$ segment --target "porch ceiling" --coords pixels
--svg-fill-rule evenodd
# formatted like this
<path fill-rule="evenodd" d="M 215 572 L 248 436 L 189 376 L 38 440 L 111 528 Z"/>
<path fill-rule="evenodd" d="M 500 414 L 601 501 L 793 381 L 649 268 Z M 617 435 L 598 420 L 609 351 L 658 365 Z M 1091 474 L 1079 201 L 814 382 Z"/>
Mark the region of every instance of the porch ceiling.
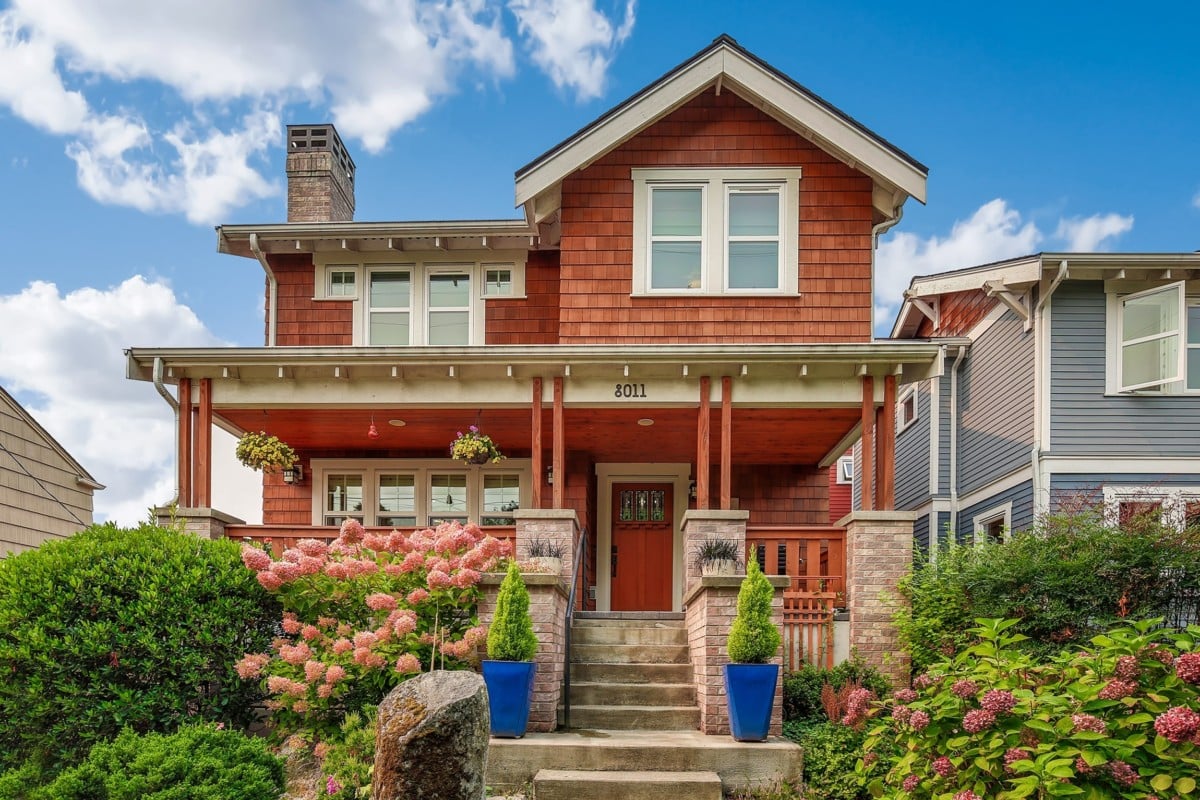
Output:
<path fill-rule="evenodd" d="M 476 422 L 476 410 L 461 409 L 405 408 L 365 409 L 226 409 L 216 412 L 235 427 L 245 430 L 264 430 L 280 437 L 304 455 L 314 452 L 359 452 L 365 457 L 446 454 L 455 433 Z M 696 450 L 697 412 L 696 408 L 569 408 L 564 411 L 567 454 L 586 452 L 594 462 L 695 462 Z M 735 464 L 817 464 L 860 420 L 859 408 L 794 409 L 776 408 L 734 408 L 732 412 L 732 459 Z M 532 439 L 532 421 L 529 409 L 486 409 L 477 422 L 508 455 L 527 457 Z M 710 462 L 718 464 L 720 455 L 720 409 L 712 409 L 710 424 Z M 552 444 L 553 411 L 543 410 L 543 449 L 548 452 Z M 380 437 L 374 441 L 366 436 L 373 415 Z M 405 421 L 403 428 L 388 424 L 393 418 Z M 638 425 L 640 419 L 654 420 L 651 426 Z"/>

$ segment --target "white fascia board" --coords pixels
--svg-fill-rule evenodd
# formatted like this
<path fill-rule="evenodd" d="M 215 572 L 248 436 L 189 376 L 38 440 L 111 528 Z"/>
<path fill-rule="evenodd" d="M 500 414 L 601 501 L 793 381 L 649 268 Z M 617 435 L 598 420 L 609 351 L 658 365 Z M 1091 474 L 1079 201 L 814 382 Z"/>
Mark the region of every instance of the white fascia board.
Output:
<path fill-rule="evenodd" d="M 709 53 L 665 80 L 629 106 L 558 149 L 516 180 L 515 203 L 519 206 L 553 186 L 699 94 L 720 77 L 724 86 L 786 125 L 888 186 L 893 187 L 924 203 L 926 198 L 926 174 L 876 139 L 731 49 L 721 47 Z"/>
<path fill-rule="evenodd" d="M 983 290 L 988 282 L 999 282 L 1010 287 L 1026 287 L 1038 282 L 1041 278 L 1042 266 L 1042 257 L 1033 258 L 985 267 L 914 278 L 905 294 L 909 296 L 924 297 L 973 290 Z"/>

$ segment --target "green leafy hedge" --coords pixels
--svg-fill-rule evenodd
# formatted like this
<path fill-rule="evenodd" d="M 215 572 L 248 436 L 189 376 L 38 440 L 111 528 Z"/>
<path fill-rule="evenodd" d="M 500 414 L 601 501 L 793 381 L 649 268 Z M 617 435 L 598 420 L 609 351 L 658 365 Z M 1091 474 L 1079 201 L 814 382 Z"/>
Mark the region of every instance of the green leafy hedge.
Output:
<path fill-rule="evenodd" d="M 827 683 L 837 691 L 852 681 L 869 690 L 878 698 L 884 697 L 891 689 L 890 680 L 875 668 L 858 658 L 836 664 L 831 670 L 806 663 L 798 670 L 785 674 L 783 681 L 783 715 L 785 721 L 816 722 L 829 721 L 822 704 L 821 693 Z"/>
<path fill-rule="evenodd" d="M 280 609 L 241 562 L 235 542 L 210 541 L 145 524 L 134 529 L 95 525 L 71 538 L 0 561 L 0 705 L 0 769 L 12 768 L 30 759 L 53 770 L 76 763 L 93 744 L 111 738 L 127 727 L 137 732 L 174 730 L 185 721 L 215 720 L 238 726 L 250 721 L 261 695 L 257 683 L 240 680 L 233 667 L 241 655 L 268 647 Z"/>

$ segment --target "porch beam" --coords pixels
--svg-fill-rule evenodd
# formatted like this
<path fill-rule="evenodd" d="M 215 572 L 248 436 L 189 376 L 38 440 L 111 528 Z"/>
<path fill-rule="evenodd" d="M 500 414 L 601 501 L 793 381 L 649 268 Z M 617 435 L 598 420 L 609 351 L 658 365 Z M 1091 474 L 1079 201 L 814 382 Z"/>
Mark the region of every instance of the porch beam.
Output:
<path fill-rule="evenodd" d="M 720 504 L 721 510 L 730 510 L 732 502 L 731 485 L 732 416 L 732 380 L 730 376 L 722 376 L 721 418 L 721 450 L 720 473 Z"/>
<path fill-rule="evenodd" d="M 194 507 L 206 508 L 211 506 L 211 479 L 212 429 L 213 413 L 211 389 L 212 381 L 209 377 L 200 380 L 199 391 L 198 417 L 194 434 L 195 444 L 195 460 L 194 491 L 192 499 Z"/>
<path fill-rule="evenodd" d="M 862 437 L 861 456 L 861 501 L 863 510 L 874 510 L 874 469 L 875 439 L 874 386 L 872 375 L 862 376 L 862 397 L 861 420 Z"/>
<path fill-rule="evenodd" d="M 883 425 L 879 435 L 881 442 L 881 453 L 879 465 L 881 489 L 878 510 L 894 510 L 895 502 L 894 480 L 895 476 L 895 431 L 897 382 L 895 374 L 884 377 Z"/>
<path fill-rule="evenodd" d="M 711 380 L 709 376 L 702 376 L 699 381 L 700 390 L 699 409 L 697 421 L 697 453 L 695 478 L 696 482 L 696 509 L 709 509 L 710 456 L 711 438 Z"/>
<path fill-rule="evenodd" d="M 563 377 L 555 377 L 553 389 L 553 448 L 552 467 L 554 479 L 552 492 L 553 508 L 558 509 L 564 508 L 565 486 L 565 431 L 563 401 Z"/>
<path fill-rule="evenodd" d="M 193 409 L 191 393 L 191 380 L 187 378 L 180 378 L 178 384 L 178 399 L 179 405 L 177 438 L 178 436 L 177 455 L 178 505 L 186 509 L 192 507 L 192 419 Z"/>
<path fill-rule="evenodd" d="M 542 508 L 542 487 L 544 478 L 543 471 L 542 434 L 542 377 L 533 377 L 532 382 L 532 427 L 531 450 L 532 488 L 532 508 L 538 509 Z"/>

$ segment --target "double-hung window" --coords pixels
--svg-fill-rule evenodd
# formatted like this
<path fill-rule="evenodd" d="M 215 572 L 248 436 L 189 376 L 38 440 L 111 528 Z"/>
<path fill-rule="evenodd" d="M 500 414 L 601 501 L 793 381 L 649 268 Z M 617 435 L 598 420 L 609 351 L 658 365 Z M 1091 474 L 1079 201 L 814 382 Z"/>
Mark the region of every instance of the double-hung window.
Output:
<path fill-rule="evenodd" d="M 634 241 L 632 294 L 796 294 L 798 289 L 799 168 L 734 168 L 713 170 L 701 168 L 631 170 L 634 183 Z"/>
<path fill-rule="evenodd" d="M 379 269 L 371 271 L 369 277 L 368 342 L 372 345 L 409 345 L 411 337 L 411 300 L 412 290 L 411 271 L 402 269 Z"/>
<path fill-rule="evenodd" d="M 471 274 L 465 271 L 438 271 L 430 274 L 428 280 L 428 344 L 435 346 L 464 346 L 470 344 L 471 322 Z"/>

